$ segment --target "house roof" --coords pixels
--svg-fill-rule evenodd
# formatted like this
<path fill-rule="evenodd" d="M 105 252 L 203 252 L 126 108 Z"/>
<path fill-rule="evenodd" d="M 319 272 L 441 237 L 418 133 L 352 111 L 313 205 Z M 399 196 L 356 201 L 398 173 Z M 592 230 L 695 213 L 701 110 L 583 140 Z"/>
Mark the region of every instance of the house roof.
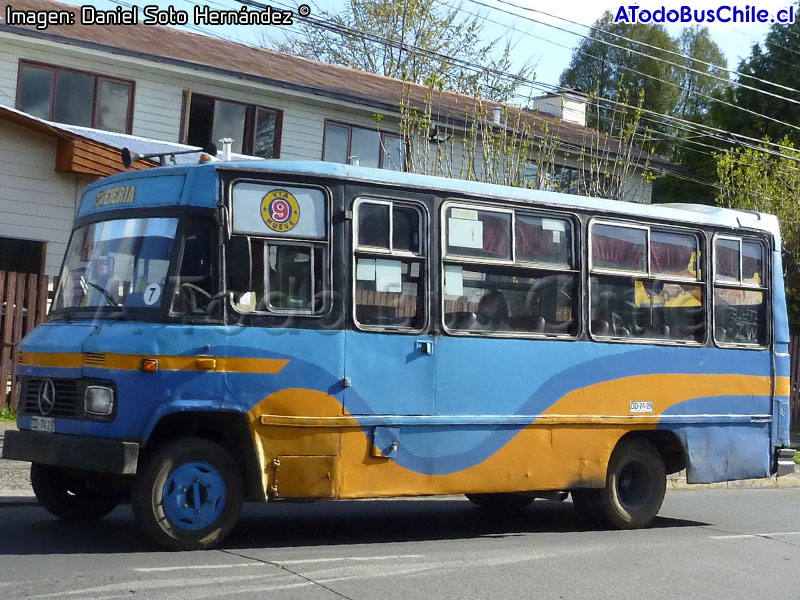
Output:
<path fill-rule="evenodd" d="M 422 107 L 429 92 L 427 87 L 369 73 L 312 60 L 292 55 L 197 34 L 174 28 L 152 25 L 97 26 L 81 24 L 78 7 L 50 0 L 14 0 L 13 8 L 17 10 L 53 10 L 70 11 L 76 15 L 75 25 L 48 25 L 47 30 L 39 31 L 33 26 L 12 26 L 0 21 L 0 30 L 171 64 L 226 74 L 263 83 L 272 86 L 299 91 L 322 97 L 333 98 L 388 111 L 398 111 L 405 90 L 411 104 Z M 553 126 L 557 124 L 559 137 L 565 146 L 584 147 L 587 134 L 599 135 L 589 128 L 534 111 L 523 110 L 523 119 L 536 131 L 547 126 L 552 137 Z M 462 122 L 475 101 L 471 96 L 445 91 L 437 92 L 433 101 L 435 110 L 456 124 Z M 655 156 L 649 156 L 650 164 L 655 167 L 671 169 L 674 165 Z M 601 144 L 612 152 L 621 148 L 617 139 L 611 138 Z M 0 15 L 5 13 L 9 0 L 0 0 Z M 633 152 L 644 161 L 648 157 L 644 151 Z"/>
<path fill-rule="evenodd" d="M 121 158 L 121 148 L 128 148 L 131 152 L 142 154 L 178 152 L 188 150 L 197 150 L 188 154 L 179 154 L 174 156 L 175 164 L 182 165 L 195 164 L 199 162 L 202 151 L 196 147 L 135 136 L 104 131 L 85 127 L 56 123 L 41 119 L 7 106 L 0 105 L 0 120 L 5 120 L 49 136 L 57 140 L 58 145 L 55 170 L 95 176 L 106 176 L 125 171 Z M 139 170 L 157 166 L 158 163 L 150 158 L 132 163 L 131 170 Z M 239 160 L 258 160 L 257 157 L 233 154 L 232 158 Z"/>

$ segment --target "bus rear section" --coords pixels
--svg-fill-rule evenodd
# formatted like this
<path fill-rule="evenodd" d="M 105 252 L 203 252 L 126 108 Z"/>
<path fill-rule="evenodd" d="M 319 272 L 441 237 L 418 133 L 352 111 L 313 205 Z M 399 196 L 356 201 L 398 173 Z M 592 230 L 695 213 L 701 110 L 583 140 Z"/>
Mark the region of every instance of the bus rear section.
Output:
<path fill-rule="evenodd" d="M 686 468 L 690 483 L 768 476 L 777 470 L 780 447 L 788 445 L 788 336 L 776 222 L 721 210 L 701 212 L 635 205 L 319 163 L 270 162 L 160 169 L 110 178 L 88 188 L 82 200 L 51 316 L 22 343 L 19 429 L 8 436 L 3 456 L 32 462 L 32 483 L 42 505 L 64 519 L 97 519 L 128 499 L 142 528 L 158 543 L 174 549 L 213 548 L 234 527 L 242 502 L 461 494 L 487 509 L 519 509 L 538 497 L 561 498 L 571 491 L 574 505 L 586 519 L 623 528 L 643 527 L 654 520 L 664 495 L 666 474 Z"/>

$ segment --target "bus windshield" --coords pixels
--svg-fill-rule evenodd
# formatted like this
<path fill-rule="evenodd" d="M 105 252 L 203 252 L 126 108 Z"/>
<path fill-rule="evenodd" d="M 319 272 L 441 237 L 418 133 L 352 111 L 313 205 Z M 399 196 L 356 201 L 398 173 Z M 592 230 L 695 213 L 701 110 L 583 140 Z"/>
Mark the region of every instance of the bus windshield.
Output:
<path fill-rule="evenodd" d="M 89 308 L 159 308 L 161 302 L 178 222 L 175 218 L 132 218 L 93 223 L 76 229 L 72 237 L 66 256 L 54 304 L 54 311 Z"/>

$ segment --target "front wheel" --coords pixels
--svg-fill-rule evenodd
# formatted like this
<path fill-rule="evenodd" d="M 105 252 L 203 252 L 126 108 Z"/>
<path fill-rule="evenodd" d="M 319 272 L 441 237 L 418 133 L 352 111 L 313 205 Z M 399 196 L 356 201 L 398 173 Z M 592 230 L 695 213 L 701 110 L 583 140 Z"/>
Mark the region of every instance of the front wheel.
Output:
<path fill-rule="evenodd" d="M 61 519 L 69 521 L 90 521 L 99 519 L 112 511 L 120 502 L 119 494 L 102 489 L 99 484 L 93 486 L 90 477 L 62 467 L 36 463 L 32 463 L 30 475 L 32 487 L 38 501 L 48 512 Z"/>
<path fill-rule="evenodd" d="M 146 461 L 133 486 L 132 507 L 140 525 L 150 537 L 163 546 L 175 550 L 195 550 L 213 548 L 227 535 L 236 523 L 243 502 L 243 484 L 238 466 L 229 453 L 215 442 L 197 438 L 184 438 L 167 444 Z"/>
<path fill-rule="evenodd" d="M 581 515 L 590 522 L 606 525 L 620 529 L 633 529 L 645 527 L 653 521 L 661 507 L 666 489 L 666 472 L 662 457 L 654 445 L 647 440 L 632 438 L 621 442 L 614 451 L 609 462 L 605 487 L 601 489 L 572 490 L 573 503 Z"/>

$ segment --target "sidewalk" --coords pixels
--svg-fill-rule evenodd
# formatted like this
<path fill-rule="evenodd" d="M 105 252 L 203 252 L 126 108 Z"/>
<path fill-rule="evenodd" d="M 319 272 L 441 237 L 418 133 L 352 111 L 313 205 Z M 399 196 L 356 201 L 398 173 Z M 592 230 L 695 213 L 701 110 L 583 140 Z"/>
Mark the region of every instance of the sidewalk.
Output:
<path fill-rule="evenodd" d="M 36 502 L 29 480 L 29 471 L 30 467 L 28 463 L 0 459 L 0 505 Z M 16 429 L 15 423 L 0 421 L 0 454 L 1 456 L 5 430 Z"/>
<path fill-rule="evenodd" d="M 4 460 L 0 459 L 0 505 L 9 504 L 36 502 L 29 480 L 29 464 L 24 462 Z M 775 477 L 706 484 L 686 484 L 685 471 L 667 476 L 667 490 L 686 490 L 710 488 L 733 489 L 752 489 L 800 487 L 800 464 L 796 473 L 779 478 Z M 14 422 L 0 422 L 0 452 L 1 454 L 5 430 L 17 428 Z M 800 450 L 800 434 L 791 434 L 791 446 Z"/>

